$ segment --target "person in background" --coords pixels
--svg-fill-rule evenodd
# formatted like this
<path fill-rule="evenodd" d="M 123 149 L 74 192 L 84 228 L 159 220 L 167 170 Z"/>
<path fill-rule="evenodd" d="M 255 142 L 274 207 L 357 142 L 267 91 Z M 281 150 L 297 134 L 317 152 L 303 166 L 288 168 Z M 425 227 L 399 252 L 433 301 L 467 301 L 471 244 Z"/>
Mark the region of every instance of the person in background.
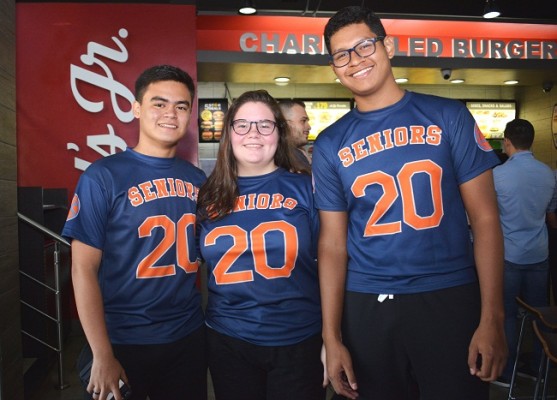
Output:
<path fill-rule="evenodd" d="M 287 126 L 276 100 L 263 90 L 245 92 L 235 100 L 227 112 L 215 168 L 199 192 L 198 210 L 200 251 L 208 269 L 208 300 L 206 315 L 209 367 L 217 400 L 323 400 L 325 395 L 323 384 L 323 366 L 320 359 L 321 346 L 321 317 L 316 258 L 318 216 L 314 205 L 310 173 L 298 163 L 292 154 L 295 150 L 287 139 Z"/>
<path fill-rule="evenodd" d="M 298 159 L 305 167 L 310 168 L 311 166 L 311 161 L 304 147 L 308 144 L 308 138 L 311 128 L 306 110 L 305 103 L 299 100 L 283 100 L 278 103 L 281 109 L 290 129 L 290 136 L 292 143 L 298 150 L 295 154 Z"/>
<path fill-rule="evenodd" d="M 139 138 L 136 146 L 93 163 L 80 177 L 69 214 L 62 234 L 72 240 L 72 276 L 77 309 L 88 343 L 77 362 L 80 368 L 92 357 L 93 362 L 87 391 L 95 399 L 105 400 L 111 392 L 116 400 L 122 399 L 118 389 L 120 379 L 131 387 L 133 399 L 168 400 L 207 399 L 207 372 L 204 324 L 200 293 L 196 287 L 197 263 L 194 231 L 198 190 L 206 178 L 205 174 L 190 163 L 176 157 L 177 144 L 184 137 L 190 120 L 195 91 L 193 80 L 185 71 L 173 66 L 161 65 L 148 68 L 138 78 L 135 85 L 134 115 L 139 121 Z"/>
<path fill-rule="evenodd" d="M 548 298 L 553 298 L 553 305 L 557 304 L 557 183 L 556 188 L 549 206 L 548 207 L 548 212 L 546 217 L 546 221 L 548 232 L 548 244 L 549 256 L 548 256 L 551 286 L 551 293 L 548 294 Z M 553 170 L 556 182 L 557 182 L 557 170 Z"/>
<path fill-rule="evenodd" d="M 504 240 L 504 292 L 505 326 L 509 355 L 503 374 L 493 383 L 508 388 L 516 355 L 518 305 L 515 299 L 519 296 L 532 307 L 548 306 L 548 235 L 546 225 L 546 213 L 555 189 L 555 176 L 548 166 L 535 159 L 530 149 L 535 135 L 534 128 L 528 120 L 516 119 L 507 123 L 504 133 L 503 148 L 509 158 L 506 162 L 494 169 L 494 179 Z M 538 370 L 542 347 L 535 345 L 531 363 L 520 368 L 519 373 L 535 379 Z"/>
<path fill-rule="evenodd" d="M 353 399 L 488 400 L 490 381 L 498 377 L 507 357 L 503 325 L 502 276 L 503 272 L 502 239 L 491 169 L 500 162 L 477 126 L 472 116 L 460 101 L 404 91 L 395 83 L 390 61 L 395 53 L 395 39 L 387 34 L 379 18 L 370 9 L 354 6 L 341 9 L 328 22 L 323 32 L 332 68 L 342 85 L 352 92 L 357 107 L 320 133 L 314 145 L 312 164 L 316 204 L 321 219 L 318 258 L 323 316 L 323 330 L 328 376 L 337 394 Z M 469 240 L 468 215 L 474 240 Z"/>

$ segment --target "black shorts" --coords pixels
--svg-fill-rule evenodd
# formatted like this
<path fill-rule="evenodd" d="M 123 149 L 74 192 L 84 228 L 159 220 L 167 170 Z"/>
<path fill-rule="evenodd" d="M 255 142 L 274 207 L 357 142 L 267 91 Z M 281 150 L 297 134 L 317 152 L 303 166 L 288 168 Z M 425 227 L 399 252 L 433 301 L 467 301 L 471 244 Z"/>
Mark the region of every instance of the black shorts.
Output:
<path fill-rule="evenodd" d="M 468 347 L 479 322 L 481 304 L 478 284 L 470 284 L 441 290 L 416 294 L 396 295 L 379 303 L 377 294 L 346 292 L 342 325 L 343 341 L 350 351 L 360 394 L 359 400 L 404 400 L 408 399 L 433 400 L 489 400 L 489 385 L 469 373 L 468 361 Z"/>

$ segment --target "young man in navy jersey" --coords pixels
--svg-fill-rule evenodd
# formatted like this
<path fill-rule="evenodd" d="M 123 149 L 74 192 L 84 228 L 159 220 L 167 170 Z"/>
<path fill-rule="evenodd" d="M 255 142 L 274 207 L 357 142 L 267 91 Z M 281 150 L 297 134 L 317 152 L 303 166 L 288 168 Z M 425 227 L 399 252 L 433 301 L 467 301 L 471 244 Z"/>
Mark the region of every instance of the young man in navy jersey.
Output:
<path fill-rule="evenodd" d="M 204 327 L 200 296 L 196 287 L 197 261 L 194 232 L 197 192 L 206 179 L 204 172 L 176 156 L 176 145 L 185 135 L 190 119 L 195 90 L 192 78 L 179 68 L 163 65 L 149 68 L 140 75 L 135 86 L 136 100 L 133 106 L 134 115 L 139 121 L 139 139 L 136 146 L 93 163 L 80 177 L 67 221 L 62 234 L 72 240 L 72 273 L 77 309 L 88 343 L 81 356 L 80 364 L 92 356 L 93 361 L 87 390 L 94 399 L 105 400 L 110 393 L 120 400 L 119 384 L 121 380 L 131 387 L 133 400 L 206 399 L 206 381 L 207 371 L 204 350 Z"/>
<path fill-rule="evenodd" d="M 343 85 L 353 93 L 357 107 L 320 134 L 314 146 L 312 167 L 315 185 L 315 197 L 321 223 L 318 257 L 323 314 L 323 333 L 329 378 L 337 394 L 353 399 L 487 400 L 490 394 L 487 382 L 496 379 L 505 363 L 506 353 L 503 325 L 502 287 L 502 238 L 491 169 L 499 162 L 465 107 L 459 101 L 404 91 L 395 83 L 390 61 L 395 52 L 395 39 L 387 35 L 381 22 L 369 9 L 346 6 L 328 21 L 324 35 L 332 68 Z M 475 241 L 470 240 L 467 218 Z"/>

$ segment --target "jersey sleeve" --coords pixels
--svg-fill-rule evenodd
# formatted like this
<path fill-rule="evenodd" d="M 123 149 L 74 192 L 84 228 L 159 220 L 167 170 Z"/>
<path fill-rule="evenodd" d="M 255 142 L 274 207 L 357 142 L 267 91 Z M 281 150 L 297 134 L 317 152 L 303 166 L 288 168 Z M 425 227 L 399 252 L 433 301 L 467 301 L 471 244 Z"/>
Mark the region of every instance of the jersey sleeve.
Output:
<path fill-rule="evenodd" d="M 452 135 L 449 139 L 451 143 L 451 154 L 456 177 L 459 185 L 468 181 L 476 177 L 487 170 L 496 166 L 500 161 L 478 127 L 473 117 L 464 105 L 459 105 L 459 109 L 456 114 L 456 118 L 453 122 L 454 128 Z"/>
<path fill-rule="evenodd" d="M 80 178 L 73 197 L 69 214 L 62 232 L 62 236 L 72 239 L 76 239 L 90 246 L 100 249 L 104 248 L 105 235 L 105 231 L 107 223 L 109 210 L 109 204 L 106 191 L 97 181 L 93 179 L 87 174 L 83 174 Z"/>
<path fill-rule="evenodd" d="M 326 132 L 322 132 L 313 148 L 312 163 L 312 170 L 314 185 L 315 204 L 318 209 L 328 211 L 346 211 L 347 207 L 346 199 L 344 194 L 337 170 L 333 162 L 337 157 L 329 151 L 332 148 L 328 137 L 322 136 Z"/>

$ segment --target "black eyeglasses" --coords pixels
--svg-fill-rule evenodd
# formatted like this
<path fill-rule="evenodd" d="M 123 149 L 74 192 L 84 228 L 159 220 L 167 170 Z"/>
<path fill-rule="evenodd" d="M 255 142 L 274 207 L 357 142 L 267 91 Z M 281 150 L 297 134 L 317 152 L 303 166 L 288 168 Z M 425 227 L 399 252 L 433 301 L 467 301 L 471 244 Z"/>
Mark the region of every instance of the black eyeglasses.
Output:
<path fill-rule="evenodd" d="M 272 134 L 275 129 L 277 125 L 275 121 L 268 120 L 250 121 L 243 119 L 233 120 L 231 125 L 235 133 L 239 135 L 245 135 L 250 131 L 252 124 L 255 124 L 258 132 L 262 135 L 267 136 Z"/>
<path fill-rule="evenodd" d="M 376 42 L 381 41 L 386 37 L 380 36 L 375 38 L 366 39 L 359 42 L 353 47 L 349 49 L 343 50 L 338 51 L 329 56 L 330 61 L 333 66 L 338 68 L 346 66 L 350 61 L 352 52 L 356 53 L 358 56 L 363 58 L 368 57 L 374 54 L 376 50 Z"/>

